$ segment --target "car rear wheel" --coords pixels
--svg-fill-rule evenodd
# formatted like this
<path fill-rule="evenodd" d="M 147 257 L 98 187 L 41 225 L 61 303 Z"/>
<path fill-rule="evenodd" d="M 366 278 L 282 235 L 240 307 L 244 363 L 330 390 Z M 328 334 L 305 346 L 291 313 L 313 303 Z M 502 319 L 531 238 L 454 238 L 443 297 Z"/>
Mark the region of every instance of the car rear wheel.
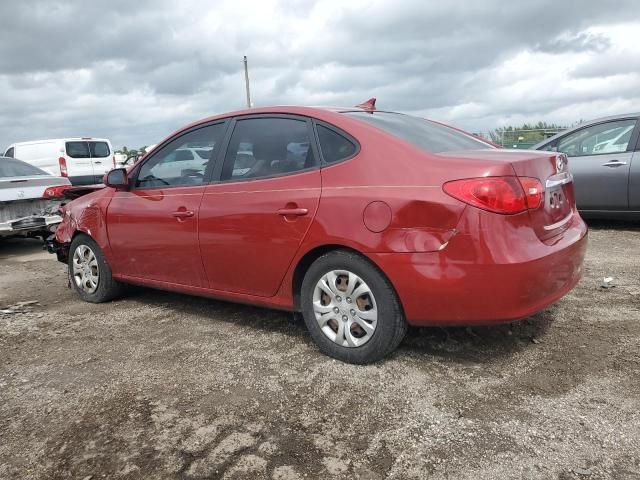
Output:
<path fill-rule="evenodd" d="M 407 326 L 398 300 L 394 290 L 382 273 L 366 259 L 354 253 L 345 251 L 334 251 L 321 256 L 310 267 L 303 280 L 301 291 L 301 303 L 304 319 L 311 336 L 323 352 L 330 356 L 349 363 L 362 364 L 371 363 L 381 359 L 397 348 L 406 334 Z"/>
<path fill-rule="evenodd" d="M 93 303 L 100 303 L 109 301 L 122 293 L 122 284 L 113 279 L 111 271 L 102 251 L 95 241 L 86 235 L 81 234 L 75 237 L 71 244 L 68 263 L 70 280 L 74 288 L 83 300 Z"/>

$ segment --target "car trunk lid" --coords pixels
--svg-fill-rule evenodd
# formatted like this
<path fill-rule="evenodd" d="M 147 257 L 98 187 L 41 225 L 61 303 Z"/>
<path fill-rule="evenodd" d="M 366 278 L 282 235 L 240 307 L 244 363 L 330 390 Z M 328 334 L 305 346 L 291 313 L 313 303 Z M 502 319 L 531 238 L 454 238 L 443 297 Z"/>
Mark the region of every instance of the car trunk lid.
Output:
<path fill-rule="evenodd" d="M 53 176 L 47 175 L 33 175 L 35 176 L 7 177 L 0 177 L 0 202 L 19 201 L 30 199 L 39 199 L 43 198 L 44 192 L 48 187 L 69 184 L 68 180 Z"/>
<path fill-rule="evenodd" d="M 483 160 L 490 163 L 501 162 L 510 164 L 516 176 L 520 178 L 534 178 L 539 180 L 543 188 L 543 196 L 542 201 L 538 207 L 529 211 L 533 229 L 541 240 L 546 240 L 561 233 L 566 229 L 575 210 L 575 200 L 573 186 L 573 179 L 568 169 L 567 157 L 563 153 L 520 150 L 496 149 L 486 149 L 460 152 L 450 152 L 440 155 L 451 156 L 459 158 Z"/>

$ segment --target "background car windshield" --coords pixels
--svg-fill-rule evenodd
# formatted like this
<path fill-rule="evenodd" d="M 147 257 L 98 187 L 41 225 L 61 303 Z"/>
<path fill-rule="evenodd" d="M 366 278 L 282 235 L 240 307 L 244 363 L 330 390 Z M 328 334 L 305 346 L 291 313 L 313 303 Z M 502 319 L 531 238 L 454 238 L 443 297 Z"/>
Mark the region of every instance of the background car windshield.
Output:
<path fill-rule="evenodd" d="M 27 176 L 49 175 L 49 174 L 40 169 L 22 161 L 8 158 L 2 158 L 0 161 L 0 178 Z"/>
<path fill-rule="evenodd" d="M 366 112 L 346 112 L 347 115 L 372 125 L 425 151 L 432 153 L 440 153 L 452 151 L 484 149 L 495 148 L 480 140 L 451 128 L 428 120 L 397 113 L 379 112 L 370 113 Z"/>

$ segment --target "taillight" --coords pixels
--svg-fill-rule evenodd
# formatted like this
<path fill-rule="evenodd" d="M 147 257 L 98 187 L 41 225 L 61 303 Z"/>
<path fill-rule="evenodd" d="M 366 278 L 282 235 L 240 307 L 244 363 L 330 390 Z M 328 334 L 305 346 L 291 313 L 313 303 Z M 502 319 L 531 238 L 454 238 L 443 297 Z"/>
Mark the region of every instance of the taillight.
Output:
<path fill-rule="evenodd" d="M 526 198 L 528 208 L 531 210 L 537 209 L 541 205 L 543 201 L 544 195 L 543 187 L 539 179 L 530 177 L 517 177 L 523 188 Z"/>
<path fill-rule="evenodd" d="M 58 161 L 60 169 L 60 172 L 61 176 L 66 177 L 68 176 L 66 161 L 64 157 L 59 157 Z"/>
<path fill-rule="evenodd" d="M 504 176 L 506 177 L 485 177 L 459 180 L 448 182 L 443 185 L 444 192 L 451 196 L 470 205 L 493 212 L 503 214 L 514 214 L 538 207 L 541 203 L 543 191 L 540 181 L 534 178 L 524 177 Z"/>
<path fill-rule="evenodd" d="M 68 185 L 63 185 L 59 186 L 55 186 L 49 187 L 45 190 L 43 194 L 43 198 L 48 199 L 55 199 L 64 198 L 64 192 L 71 187 Z"/>

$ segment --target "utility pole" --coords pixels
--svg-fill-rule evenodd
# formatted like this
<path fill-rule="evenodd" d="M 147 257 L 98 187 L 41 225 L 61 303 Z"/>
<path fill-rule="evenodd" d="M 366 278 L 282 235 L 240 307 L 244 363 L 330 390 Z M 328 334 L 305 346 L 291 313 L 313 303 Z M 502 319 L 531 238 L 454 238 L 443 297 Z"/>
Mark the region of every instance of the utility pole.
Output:
<path fill-rule="evenodd" d="M 247 108 L 251 108 L 251 100 L 250 91 L 249 80 L 248 67 L 247 56 L 245 55 L 243 60 L 244 64 L 245 83 L 246 91 L 246 96 Z"/>

